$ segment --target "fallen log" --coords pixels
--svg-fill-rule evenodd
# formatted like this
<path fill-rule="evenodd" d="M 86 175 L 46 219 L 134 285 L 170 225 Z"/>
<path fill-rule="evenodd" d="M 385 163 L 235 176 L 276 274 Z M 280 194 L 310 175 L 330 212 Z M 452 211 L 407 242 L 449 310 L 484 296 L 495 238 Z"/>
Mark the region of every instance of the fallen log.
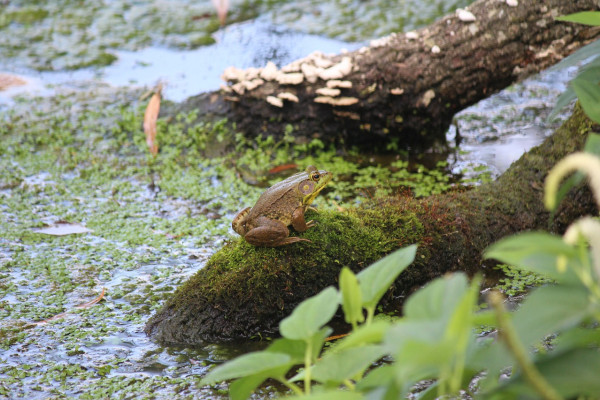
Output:
<path fill-rule="evenodd" d="M 278 69 L 274 64 L 246 70 L 228 69 L 223 76 L 229 83 L 223 90 L 193 97 L 169 113 L 197 110 L 202 120 L 226 118 L 247 136 L 268 135 L 280 137 L 292 126 L 292 135 L 371 147 L 394 140 L 403 148 L 426 148 L 437 142 L 445 143 L 445 133 L 455 113 L 531 74 L 543 70 L 599 36 L 600 28 L 555 21 L 555 17 L 581 11 L 598 9 L 595 0 L 534 0 L 522 1 L 478 0 L 464 10 L 451 14 L 420 30 L 402 34 L 394 34 L 372 41 L 370 45 L 353 52 L 332 56 L 316 53 Z"/>
<path fill-rule="evenodd" d="M 395 249 L 414 243 L 420 244 L 415 263 L 401 274 L 389 296 L 402 297 L 436 276 L 455 270 L 465 271 L 471 274 L 477 271 L 490 272 L 494 263 L 481 261 L 481 254 L 485 247 L 502 237 L 521 231 L 540 229 L 561 232 L 575 219 L 596 210 L 591 194 L 584 185 L 574 189 L 564 201 L 552 222 L 543 206 L 543 181 L 549 169 L 564 156 L 582 148 L 588 134 L 597 127 L 577 107 L 571 118 L 539 146 L 525 154 L 494 182 L 482 185 L 472 190 L 459 190 L 422 199 L 404 196 L 375 199 L 357 208 L 343 212 L 323 211 L 313 217 L 318 222 L 317 226 L 300 235 L 313 241 L 274 248 L 254 247 L 240 238 L 231 242 L 211 257 L 206 266 L 181 286 L 158 312 L 147 323 L 145 332 L 160 342 L 170 344 L 195 345 L 209 341 L 245 338 L 261 334 L 271 335 L 277 331 L 278 322 L 290 313 L 299 302 L 330 285 L 335 285 L 341 268 L 346 265 L 356 272 Z"/>

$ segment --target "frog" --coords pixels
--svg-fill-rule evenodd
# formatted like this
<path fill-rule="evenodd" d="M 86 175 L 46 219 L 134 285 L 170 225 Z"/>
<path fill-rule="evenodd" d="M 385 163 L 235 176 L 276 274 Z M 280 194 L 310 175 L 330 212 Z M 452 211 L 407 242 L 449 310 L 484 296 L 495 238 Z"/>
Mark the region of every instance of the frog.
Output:
<path fill-rule="evenodd" d="M 291 176 L 267 189 L 259 198 L 254 206 L 245 208 L 237 213 L 232 222 L 232 229 L 240 235 L 249 243 L 256 246 L 271 247 L 281 246 L 303 241 L 310 243 L 309 239 L 291 236 L 288 226 L 292 226 L 296 232 L 304 232 L 317 224 L 312 220 L 305 222 L 305 210 L 316 210 L 311 204 L 322 189 L 331 181 L 333 173 L 323 170 L 319 170 L 311 164 L 304 171 Z"/>

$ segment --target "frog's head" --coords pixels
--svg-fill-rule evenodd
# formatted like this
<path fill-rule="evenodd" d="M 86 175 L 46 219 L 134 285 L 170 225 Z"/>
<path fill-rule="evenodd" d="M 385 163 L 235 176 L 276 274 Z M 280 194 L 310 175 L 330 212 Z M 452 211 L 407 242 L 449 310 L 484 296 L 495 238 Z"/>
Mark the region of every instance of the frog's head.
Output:
<path fill-rule="evenodd" d="M 298 185 L 298 191 L 302 199 L 302 204 L 307 205 L 311 204 L 320 191 L 327 185 L 332 178 L 332 173 L 324 170 L 318 170 L 313 165 L 307 167 L 304 173 L 302 173 L 302 179 Z"/>

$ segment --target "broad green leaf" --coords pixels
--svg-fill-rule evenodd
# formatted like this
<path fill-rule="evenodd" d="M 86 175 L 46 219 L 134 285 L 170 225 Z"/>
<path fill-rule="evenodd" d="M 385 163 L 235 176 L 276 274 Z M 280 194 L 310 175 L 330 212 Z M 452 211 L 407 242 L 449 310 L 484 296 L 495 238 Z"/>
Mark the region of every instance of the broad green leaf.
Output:
<path fill-rule="evenodd" d="M 369 344 L 376 344 L 381 342 L 385 334 L 391 325 L 389 321 L 377 320 L 368 325 L 363 325 L 359 327 L 349 335 L 338 342 L 330 351 L 335 352 L 354 347 L 357 347 Z"/>
<path fill-rule="evenodd" d="M 411 264 L 414 259 L 417 248 L 415 244 L 396 251 L 376 262 L 362 271 L 357 275 L 363 299 L 363 306 L 367 308 L 370 307 L 375 307 L 381 298 L 389 288 L 402 271 Z"/>
<path fill-rule="evenodd" d="M 365 398 L 363 394 L 355 392 L 344 391 L 338 390 L 331 390 L 329 391 L 325 391 L 323 392 L 300 396 L 286 397 L 287 399 L 294 400 L 362 400 Z"/>
<path fill-rule="evenodd" d="M 583 12 L 579 12 L 564 16 L 557 17 L 556 20 L 560 21 L 569 22 L 573 22 L 587 25 L 596 26 L 600 26 L 600 12 L 594 11 L 585 11 Z"/>
<path fill-rule="evenodd" d="M 353 325 L 363 322 L 364 318 L 362 304 L 362 296 L 356 275 L 348 268 L 344 266 L 340 274 L 339 283 L 342 300 L 342 306 L 346 322 Z"/>
<path fill-rule="evenodd" d="M 560 256 L 566 257 L 567 261 L 574 262 L 577 255 L 576 248 L 567 244 L 559 237 L 543 232 L 525 232 L 504 238 L 487 248 L 484 253 L 484 258 L 492 258 L 504 263 L 512 265 L 522 269 L 544 275 L 560 283 L 578 283 L 579 280 L 572 270 L 568 266 L 563 269 L 559 268 L 558 260 Z"/>
<path fill-rule="evenodd" d="M 304 340 L 309 340 L 326 323 L 334 316 L 339 304 L 339 295 L 336 289 L 332 287 L 328 287 L 316 295 L 305 300 L 296 307 L 290 316 L 281 321 L 279 326 L 281 335 L 289 339 Z"/>
<path fill-rule="evenodd" d="M 320 354 L 326 339 L 332 332 L 332 329 L 328 327 L 324 327 L 314 334 L 307 342 L 310 343 L 312 350 L 312 355 L 311 362 L 315 363 Z"/>
<path fill-rule="evenodd" d="M 600 369 L 600 354 L 597 349 L 580 349 L 554 356 L 552 353 L 541 360 L 536 361 L 536 367 L 544 377 L 560 395 L 566 398 L 574 398 L 583 397 L 596 398 L 600 392 L 600 381 L 598 373 Z M 492 395 L 484 398 L 502 399 L 519 398 L 538 398 L 537 393 L 526 383 L 521 375 L 516 375 L 509 380 Z"/>
<path fill-rule="evenodd" d="M 293 340 L 285 338 L 279 338 L 274 341 L 264 350 L 268 352 L 278 353 L 282 353 L 287 354 L 291 357 L 291 361 L 296 364 L 300 364 L 304 362 L 304 358 L 306 347 L 306 342 L 302 340 Z"/>
<path fill-rule="evenodd" d="M 600 347 L 600 329 L 596 328 L 587 329 L 579 327 L 565 331 L 558 336 L 557 337 L 554 344 L 553 353 L 554 355 L 567 352 L 579 348 L 596 348 Z"/>
<path fill-rule="evenodd" d="M 384 365 L 370 371 L 364 378 L 357 383 L 357 389 L 363 391 L 380 387 L 386 386 L 393 382 L 394 376 L 394 372 L 393 365 Z"/>
<path fill-rule="evenodd" d="M 467 290 L 468 286 L 467 278 L 464 274 L 458 273 L 438 278 L 431 282 L 408 298 L 404 306 L 404 314 L 406 318 L 413 319 L 433 319 L 442 318 L 446 319 L 450 318 L 451 314 L 460 301 Z"/>
<path fill-rule="evenodd" d="M 267 352 L 253 352 L 239 357 L 217 367 L 208 373 L 201 381 L 201 385 L 207 385 L 226 380 L 264 373 L 268 371 L 277 370 L 281 368 L 283 370 L 292 366 L 291 357 L 287 354 Z"/>
<path fill-rule="evenodd" d="M 416 320 L 404 319 L 389 328 L 384 337 L 384 347 L 386 352 L 392 355 L 401 355 L 410 344 L 416 341 L 422 342 L 431 345 L 442 341 L 444 333 L 445 325 L 443 321 L 439 320 Z"/>
<path fill-rule="evenodd" d="M 581 105 L 588 117 L 598 123 L 600 123 L 600 67 L 596 67 L 592 68 L 588 68 L 571 81 L 571 85 L 579 98 Z"/>
<path fill-rule="evenodd" d="M 350 379 L 365 370 L 384 355 L 382 347 L 377 345 L 367 345 L 359 347 L 352 348 L 327 354 L 312 367 L 312 375 L 313 380 L 323 383 L 331 382 L 336 383 L 340 383 L 347 379 Z"/>
<path fill-rule="evenodd" d="M 590 311 L 589 301 L 587 293 L 582 287 L 557 285 L 537 288 L 526 298 L 518 310 L 512 313 L 512 320 L 519 338 L 526 347 L 530 348 L 541 342 L 548 335 L 565 331 L 577 325 L 589 315 Z M 473 361 L 475 367 L 489 371 L 487 376 L 479 382 L 484 392 L 498 386 L 498 377 L 503 369 L 515 363 L 513 356 L 506 348 L 504 343 L 496 341 L 478 349 Z"/>
<path fill-rule="evenodd" d="M 584 151 L 588 153 L 600 156 L 600 134 L 594 133 L 590 133 L 587 139 L 584 147 Z"/>
<path fill-rule="evenodd" d="M 537 288 L 527 297 L 518 310 L 513 313 L 513 323 L 520 339 L 525 346 L 531 346 L 542 340 L 545 336 L 562 331 L 577 325 L 590 314 L 590 301 L 588 291 L 581 286 L 573 286 L 557 285 Z"/>
<path fill-rule="evenodd" d="M 232 400 L 245 400 L 249 398 L 252 393 L 262 382 L 269 377 L 264 374 L 260 374 L 256 375 L 252 375 L 241 378 L 234 381 L 230 384 L 229 389 L 229 395 Z"/>

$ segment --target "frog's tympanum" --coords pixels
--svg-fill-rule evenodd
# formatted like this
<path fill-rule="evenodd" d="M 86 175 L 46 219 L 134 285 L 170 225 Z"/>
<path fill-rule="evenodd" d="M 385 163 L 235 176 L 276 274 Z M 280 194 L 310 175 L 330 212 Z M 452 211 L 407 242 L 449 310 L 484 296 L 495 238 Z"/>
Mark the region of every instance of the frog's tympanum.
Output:
<path fill-rule="evenodd" d="M 314 209 L 309 206 L 318 194 L 332 178 L 332 173 L 323 170 L 319 171 L 313 166 L 308 166 L 305 171 L 294 175 L 276 184 L 265 191 L 252 208 L 248 207 L 240 211 L 233 220 L 232 227 L 237 233 L 244 237 L 247 242 L 256 246 L 263 246 L 274 247 L 301 241 L 310 241 L 303 238 L 289 236 L 288 226 L 292 225 L 296 231 L 303 232 L 315 225 L 314 221 L 305 221 L 304 214 L 307 208 Z"/>

